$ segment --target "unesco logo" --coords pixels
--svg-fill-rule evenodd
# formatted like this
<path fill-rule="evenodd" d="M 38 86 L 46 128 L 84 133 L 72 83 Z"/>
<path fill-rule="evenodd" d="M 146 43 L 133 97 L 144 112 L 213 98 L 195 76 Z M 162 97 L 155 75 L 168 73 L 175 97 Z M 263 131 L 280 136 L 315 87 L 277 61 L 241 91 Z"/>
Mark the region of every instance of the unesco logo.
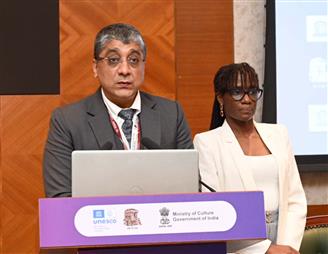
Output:
<path fill-rule="evenodd" d="M 104 215 L 104 213 L 105 215 L 104 210 L 93 210 L 93 218 L 96 219 L 100 219 L 106 217 Z"/>
<path fill-rule="evenodd" d="M 103 225 L 114 224 L 117 222 L 117 221 L 113 215 L 113 213 L 109 210 L 106 214 L 105 210 L 101 209 L 96 209 L 98 210 L 93 210 L 93 224 Z"/>

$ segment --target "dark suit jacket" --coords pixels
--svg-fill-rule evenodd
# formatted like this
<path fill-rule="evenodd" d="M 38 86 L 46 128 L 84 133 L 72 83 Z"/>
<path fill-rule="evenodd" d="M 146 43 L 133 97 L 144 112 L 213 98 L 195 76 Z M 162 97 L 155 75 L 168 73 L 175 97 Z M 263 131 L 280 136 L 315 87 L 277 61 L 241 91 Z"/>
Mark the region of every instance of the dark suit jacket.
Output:
<path fill-rule="evenodd" d="M 97 150 L 105 148 L 107 142 L 112 143 L 114 150 L 123 150 L 123 145 L 115 133 L 111 125 L 108 112 L 102 98 L 100 88 L 96 93 L 78 102 L 56 109 L 52 114 L 47 142 L 45 148 L 43 167 L 43 173 L 46 197 L 67 196 L 71 196 L 71 154 L 73 150 Z M 191 149 L 193 146 L 189 128 L 180 105 L 176 102 L 141 92 L 141 112 L 139 116 L 141 128 L 141 134 L 142 138 L 146 137 L 158 144 L 161 148 L 170 149 Z"/>

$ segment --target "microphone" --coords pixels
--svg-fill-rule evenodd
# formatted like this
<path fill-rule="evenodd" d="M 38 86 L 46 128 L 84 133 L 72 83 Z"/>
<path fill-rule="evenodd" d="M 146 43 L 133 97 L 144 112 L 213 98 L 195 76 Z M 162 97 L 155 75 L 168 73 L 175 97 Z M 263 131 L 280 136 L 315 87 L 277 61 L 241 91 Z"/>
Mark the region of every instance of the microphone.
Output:
<path fill-rule="evenodd" d="M 201 180 L 199 180 L 200 184 L 202 185 L 212 192 L 218 192 L 216 190 L 205 183 Z"/>
<path fill-rule="evenodd" d="M 141 144 L 147 149 L 162 149 L 159 145 L 149 138 L 145 137 L 143 137 L 141 141 Z"/>
<path fill-rule="evenodd" d="M 113 145 L 112 142 L 108 141 L 103 145 L 101 146 L 99 150 L 112 150 Z"/>

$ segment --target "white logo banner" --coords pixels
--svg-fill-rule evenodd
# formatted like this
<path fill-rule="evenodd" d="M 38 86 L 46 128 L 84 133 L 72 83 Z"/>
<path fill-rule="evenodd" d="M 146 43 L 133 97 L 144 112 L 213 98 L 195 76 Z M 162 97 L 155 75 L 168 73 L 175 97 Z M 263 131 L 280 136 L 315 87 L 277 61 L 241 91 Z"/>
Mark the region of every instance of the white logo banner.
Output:
<path fill-rule="evenodd" d="M 84 236 L 89 237 L 109 236 L 130 235 L 162 234 L 185 233 L 212 232 L 221 232 L 230 230 L 235 225 L 237 218 L 236 211 L 232 205 L 225 201 L 200 201 L 198 202 L 179 202 L 157 203 L 103 205 L 85 206 L 80 208 L 75 215 L 74 224 L 77 231 Z"/>

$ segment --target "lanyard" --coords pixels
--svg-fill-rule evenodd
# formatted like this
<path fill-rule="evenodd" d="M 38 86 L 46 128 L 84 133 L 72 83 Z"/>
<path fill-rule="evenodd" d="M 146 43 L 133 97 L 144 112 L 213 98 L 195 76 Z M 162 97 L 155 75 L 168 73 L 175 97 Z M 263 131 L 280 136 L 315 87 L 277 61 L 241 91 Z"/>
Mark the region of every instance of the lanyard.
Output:
<path fill-rule="evenodd" d="M 129 149 L 128 145 L 123 141 L 122 135 L 117 123 L 116 122 L 110 115 L 110 121 L 115 133 L 120 140 L 123 145 L 124 149 L 125 150 L 139 150 L 141 145 L 140 141 L 141 139 L 141 134 L 140 121 L 138 121 L 137 129 L 137 133 L 133 130 L 135 129 L 134 124 L 132 130 L 131 145 L 131 149 Z"/>

